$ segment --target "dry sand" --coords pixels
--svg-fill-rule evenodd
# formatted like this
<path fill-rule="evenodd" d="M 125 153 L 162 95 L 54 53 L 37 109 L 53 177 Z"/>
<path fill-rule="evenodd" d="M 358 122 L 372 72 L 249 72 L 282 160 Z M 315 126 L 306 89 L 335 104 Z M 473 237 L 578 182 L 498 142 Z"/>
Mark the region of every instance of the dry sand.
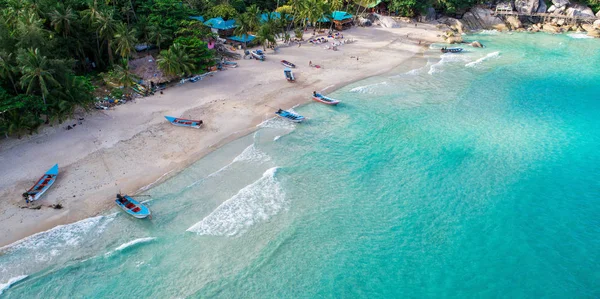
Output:
<path fill-rule="evenodd" d="M 107 111 L 95 111 L 85 116 L 83 123 L 72 130 L 65 130 L 66 124 L 42 129 L 39 134 L 21 139 L 4 139 L 0 144 L 0 247 L 40 231 L 96 215 L 114 206 L 113 196 L 119 191 L 131 194 L 150 184 L 169 177 L 225 143 L 251 132 L 262 121 L 273 117 L 274 107 L 288 108 L 309 101 L 313 90 L 328 92 L 357 80 L 389 71 L 418 54 L 430 43 L 440 42 L 438 31 L 432 26 L 423 24 L 416 28 L 412 26 L 391 29 L 375 28 L 355 28 L 343 32 L 345 39 L 353 38 L 356 42 L 340 46 L 338 51 L 325 50 L 322 45 L 304 44 L 300 46 L 280 47 L 277 53 L 267 52 L 267 61 L 238 60 L 239 67 L 222 71 L 195 83 L 188 83 L 165 90 L 164 95 L 157 94 Z M 36 204 L 43 207 L 38 210 L 20 208 L 24 205 L 21 194 L 54 163 L 59 163 L 60 173 L 57 182 Z M 204 120 L 205 125 L 200 129 L 181 128 L 171 125 L 164 119 L 164 115 Z M 297 64 L 295 71 L 296 83 L 288 83 L 284 78 L 283 67 L 279 62 L 284 59 Z M 65 208 L 56 211 L 47 205 L 61 203 Z M 320 69 L 308 67 L 309 61 L 324 67 Z"/>

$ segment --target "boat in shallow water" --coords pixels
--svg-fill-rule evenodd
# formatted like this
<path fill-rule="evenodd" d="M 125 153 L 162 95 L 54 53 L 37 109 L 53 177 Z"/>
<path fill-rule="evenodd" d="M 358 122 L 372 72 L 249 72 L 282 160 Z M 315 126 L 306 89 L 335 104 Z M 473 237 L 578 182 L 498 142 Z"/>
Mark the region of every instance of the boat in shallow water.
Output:
<path fill-rule="evenodd" d="M 296 66 L 296 65 L 290 62 L 285 60 L 281 60 L 282 65 L 283 65 L 289 68 L 295 68 Z"/>
<path fill-rule="evenodd" d="M 58 164 L 56 164 L 48 170 L 27 192 L 23 193 L 23 197 L 24 197 L 27 203 L 37 200 L 53 185 L 56 180 L 59 170 Z"/>
<path fill-rule="evenodd" d="M 299 123 L 305 120 L 306 119 L 302 116 L 298 114 L 292 113 L 292 112 L 280 109 L 275 113 L 275 114 L 281 117 L 290 121 Z"/>
<path fill-rule="evenodd" d="M 285 70 L 284 68 L 284 74 L 288 82 L 294 82 L 295 80 L 295 78 L 293 74 L 291 69 L 290 68 L 286 68 Z"/>
<path fill-rule="evenodd" d="M 166 119 L 172 124 L 178 126 L 200 128 L 204 121 L 200 120 L 194 120 L 178 118 L 173 117 L 169 116 L 165 116 Z"/>
<path fill-rule="evenodd" d="M 141 219 L 145 218 L 151 215 L 150 211 L 147 207 L 135 200 L 130 196 L 126 195 L 117 194 L 115 201 L 117 205 L 130 215 L 136 218 Z"/>
<path fill-rule="evenodd" d="M 463 51 L 463 49 L 461 48 L 442 48 L 441 51 L 443 53 L 458 53 Z"/>
<path fill-rule="evenodd" d="M 312 98 L 316 101 L 329 105 L 336 105 L 341 101 L 333 99 L 318 93 L 314 93 Z"/>

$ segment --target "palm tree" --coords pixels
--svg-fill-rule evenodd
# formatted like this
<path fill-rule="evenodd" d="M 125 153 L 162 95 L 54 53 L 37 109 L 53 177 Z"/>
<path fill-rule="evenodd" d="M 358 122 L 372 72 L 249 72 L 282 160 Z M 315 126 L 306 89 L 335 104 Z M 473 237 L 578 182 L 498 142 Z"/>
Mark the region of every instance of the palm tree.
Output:
<path fill-rule="evenodd" d="M 158 47 L 159 53 L 161 50 L 161 45 L 169 39 L 170 34 L 169 30 L 164 29 L 160 27 L 152 25 L 150 29 L 151 32 L 148 39 Z"/>
<path fill-rule="evenodd" d="M 96 37 L 97 51 L 98 55 L 100 53 L 100 49 L 99 34 L 97 26 L 98 22 L 101 17 L 101 12 L 98 8 L 96 0 L 93 0 L 93 2 L 89 1 L 87 9 L 81 12 L 83 22 L 88 24 L 92 28 L 94 28 Z"/>
<path fill-rule="evenodd" d="M 37 48 L 35 50 L 30 48 L 26 51 L 20 53 L 17 58 L 17 61 L 20 66 L 22 76 L 20 79 L 21 86 L 26 89 L 26 94 L 32 94 L 38 91 L 41 95 L 45 106 L 47 105 L 46 98 L 49 92 L 48 88 L 50 84 L 58 85 L 58 82 L 55 80 L 54 75 L 55 71 L 51 68 L 49 60 L 44 56 L 42 56 Z"/>
<path fill-rule="evenodd" d="M 271 44 L 276 44 L 276 42 L 275 37 L 271 28 L 268 24 L 263 24 L 259 29 L 256 35 L 257 40 L 263 45 L 263 49 L 266 50 L 267 46 Z"/>
<path fill-rule="evenodd" d="M 62 5 L 58 5 L 53 11 L 49 13 L 51 21 L 51 25 L 57 33 L 62 33 L 65 38 L 70 33 L 71 25 L 76 19 L 76 15 L 73 11 L 71 7 L 64 8 Z"/>
<path fill-rule="evenodd" d="M 247 14 L 241 14 L 236 21 L 237 26 L 234 30 L 234 34 L 242 37 L 246 35 L 246 37 L 251 30 L 252 30 L 249 18 L 251 17 Z M 246 43 L 244 43 L 244 49 L 246 49 Z"/>
<path fill-rule="evenodd" d="M 113 73 L 114 79 L 124 87 L 125 91 L 128 91 L 129 88 L 133 86 L 136 81 L 136 75 L 130 70 L 127 59 L 122 59 L 120 65 L 115 65 L 113 69 Z"/>
<path fill-rule="evenodd" d="M 250 28 L 249 32 L 250 31 L 254 32 L 253 31 L 257 30 L 260 26 L 261 16 L 261 12 L 257 5 L 253 3 L 247 10 L 245 14 L 247 15 L 247 21 Z"/>
<path fill-rule="evenodd" d="M 107 44 L 107 50 L 109 59 L 109 63 L 112 64 L 113 62 L 113 52 L 112 54 L 113 40 L 114 36 L 117 30 L 118 23 L 114 20 L 112 11 L 105 12 L 107 13 L 102 13 L 98 21 L 98 31 L 101 37 L 106 40 Z"/>
<path fill-rule="evenodd" d="M 116 33 L 114 36 L 116 45 L 116 49 L 120 56 L 127 59 L 131 53 L 137 43 L 136 33 L 136 29 L 129 29 L 125 23 L 119 23 L 116 29 Z"/>
<path fill-rule="evenodd" d="M 4 79 L 8 79 L 11 83 L 15 92 L 15 94 L 19 94 L 15 84 L 14 77 L 15 69 L 13 65 L 13 53 L 7 53 L 1 50 L 0 55 L 0 78 Z"/>
<path fill-rule="evenodd" d="M 159 67 L 165 74 L 170 75 L 177 75 L 179 76 L 187 74 L 191 74 L 194 68 L 194 60 L 188 55 L 183 47 L 176 43 L 171 46 L 168 50 L 164 50 L 160 52 L 160 56 L 157 61 Z"/>

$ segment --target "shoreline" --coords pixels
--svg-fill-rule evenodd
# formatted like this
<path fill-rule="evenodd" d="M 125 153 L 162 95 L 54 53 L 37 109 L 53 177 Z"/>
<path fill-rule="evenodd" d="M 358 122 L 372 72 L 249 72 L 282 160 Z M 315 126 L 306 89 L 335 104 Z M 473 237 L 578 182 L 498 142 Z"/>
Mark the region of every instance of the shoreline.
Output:
<path fill-rule="evenodd" d="M 312 102 L 308 96 L 313 90 L 325 90 L 327 94 L 355 82 L 390 72 L 422 55 L 431 43 L 443 42 L 437 35 L 439 31 L 434 26 L 424 24 L 417 29 L 407 26 L 392 29 L 376 28 L 354 28 L 344 33 L 358 42 L 343 45 L 337 53 L 304 43 L 301 47 L 281 47 L 278 53 L 267 52 L 267 62 L 239 60 L 240 67 L 220 72 L 197 83 L 188 83 L 165 90 L 165 94 L 148 97 L 107 112 L 100 111 L 87 114 L 84 124 L 68 132 L 56 127 L 46 128 L 39 134 L 0 149 L 0 162 L 9 164 L 6 172 L 15 174 L 0 176 L 2 182 L 0 196 L 3 206 L 0 210 L 0 223 L 8 229 L 0 234 L 0 248 L 8 247 L 26 237 L 63 225 L 99 215 L 114 207 L 112 194 L 120 191 L 132 194 L 144 191 L 167 180 L 187 167 L 228 143 L 255 131 L 260 123 L 273 117 L 271 105 L 286 108 Z M 57 182 L 38 203 L 44 206 L 41 210 L 22 209 L 18 190 L 30 184 L 45 163 L 57 156 L 62 169 Z M 162 116 L 171 114 L 186 117 L 201 117 L 207 125 L 198 130 L 175 127 L 165 122 Z M 278 63 L 283 58 L 301 66 L 296 70 L 298 81 L 292 85 L 283 79 L 282 68 Z M 321 69 L 303 67 L 308 60 L 324 65 Z M 403 38 L 407 34 L 418 35 L 423 44 L 417 45 L 413 39 Z M 61 203 L 65 209 L 55 210 L 45 206 Z M 351 59 L 352 55 L 360 56 L 361 61 Z"/>

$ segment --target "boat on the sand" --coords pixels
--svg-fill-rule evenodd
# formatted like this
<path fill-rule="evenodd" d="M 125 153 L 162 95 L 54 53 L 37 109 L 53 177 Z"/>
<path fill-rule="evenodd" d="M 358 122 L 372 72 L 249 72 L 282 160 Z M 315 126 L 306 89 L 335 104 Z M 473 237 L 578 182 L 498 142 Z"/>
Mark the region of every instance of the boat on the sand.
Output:
<path fill-rule="evenodd" d="M 58 164 L 56 164 L 48 170 L 27 192 L 23 193 L 23 196 L 27 203 L 37 200 L 53 185 L 56 180 L 59 170 Z"/>
<path fill-rule="evenodd" d="M 461 48 L 442 48 L 441 51 L 443 53 L 458 53 L 463 51 L 463 49 Z"/>
<path fill-rule="evenodd" d="M 294 82 L 295 80 L 295 78 L 293 74 L 291 69 L 290 68 L 286 68 L 285 70 L 284 68 L 284 74 L 288 82 Z"/>
<path fill-rule="evenodd" d="M 251 51 L 251 56 L 255 59 L 263 61 L 265 60 L 265 53 L 261 50 L 255 50 Z"/>
<path fill-rule="evenodd" d="M 126 195 L 117 194 L 115 201 L 117 205 L 123 209 L 127 213 L 132 216 L 136 218 L 141 219 L 146 218 L 152 214 L 148 208 L 131 197 Z"/>
<path fill-rule="evenodd" d="M 282 65 L 283 65 L 289 68 L 295 68 L 296 66 L 296 65 L 290 62 L 285 60 L 281 60 Z"/>
<path fill-rule="evenodd" d="M 194 120 L 178 118 L 173 117 L 169 116 L 165 116 L 166 119 L 172 124 L 178 126 L 188 127 L 197 128 L 201 128 L 199 127 L 203 124 L 203 120 Z"/>
<path fill-rule="evenodd" d="M 304 121 L 305 118 L 302 116 L 298 114 L 296 114 L 292 112 L 280 109 L 275 113 L 275 114 L 282 118 L 286 119 L 293 122 L 299 123 L 303 121 Z"/>
<path fill-rule="evenodd" d="M 329 105 L 335 105 L 339 104 L 340 101 L 331 98 L 318 93 L 314 93 L 312 98 L 316 101 Z"/>

